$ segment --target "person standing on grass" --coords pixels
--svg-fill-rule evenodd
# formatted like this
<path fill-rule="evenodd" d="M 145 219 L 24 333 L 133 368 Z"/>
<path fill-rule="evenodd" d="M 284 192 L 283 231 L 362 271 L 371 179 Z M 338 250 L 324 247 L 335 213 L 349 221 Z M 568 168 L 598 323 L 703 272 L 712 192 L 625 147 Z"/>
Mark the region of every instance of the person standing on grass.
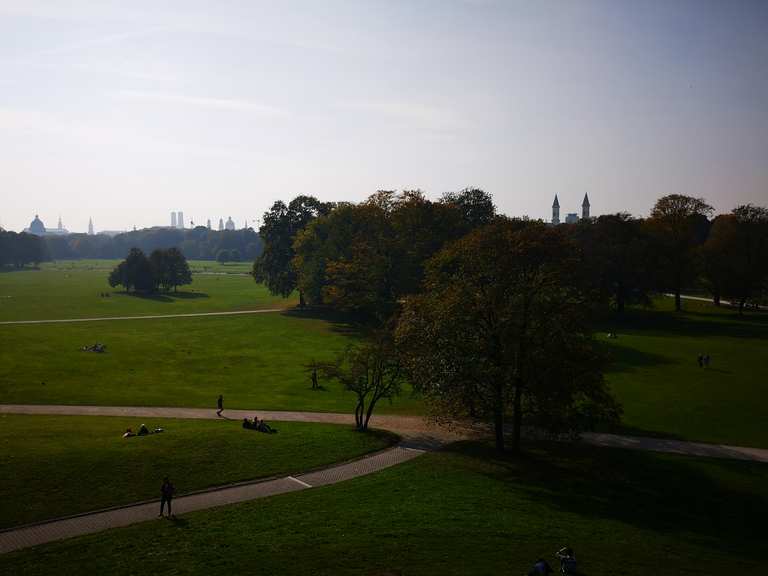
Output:
<path fill-rule="evenodd" d="M 159 516 L 162 517 L 163 513 L 166 503 L 168 508 L 168 517 L 172 517 L 172 510 L 171 505 L 173 496 L 175 492 L 175 488 L 170 481 L 168 477 L 165 477 L 162 485 L 161 486 L 161 508 Z"/>
<path fill-rule="evenodd" d="M 217 416 L 221 416 L 221 414 L 223 411 L 223 395 L 219 394 L 217 401 Z"/>

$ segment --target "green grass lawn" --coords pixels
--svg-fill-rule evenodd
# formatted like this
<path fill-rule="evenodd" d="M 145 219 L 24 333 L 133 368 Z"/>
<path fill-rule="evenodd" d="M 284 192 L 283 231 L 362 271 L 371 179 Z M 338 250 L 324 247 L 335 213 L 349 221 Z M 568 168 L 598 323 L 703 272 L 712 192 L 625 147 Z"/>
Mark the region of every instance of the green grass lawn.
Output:
<path fill-rule="evenodd" d="M 366 575 L 403 574 L 411 575 L 525 574 L 537 557 L 544 556 L 555 566 L 553 553 L 565 544 L 574 547 L 583 575 L 656 576 L 742 574 L 759 574 L 764 568 L 765 517 L 768 512 L 768 466 L 763 465 L 583 447 L 541 446 L 523 458 L 499 457 L 482 445 L 462 444 L 447 452 L 431 453 L 394 468 L 341 484 L 187 515 L 175 522 L 157 521 L 0 556 L 0 569 L 9 574 L 46 574 L 77 573 L 85 567 L 98 574 L 231 574 L 236 573 Z"/>
<path fill-rule="evenodd" d="M 239 421 L 215 420 L 144 419 L 115 417 L 36 416 L 0 415 L 0 522 L 0 528 L 159 497 L 159 487 L 165 474 L 170 476 L 180 494 L 226 483 L 294 473 L 360 456 L 390 445 L 396 438 L 387 432 L 358 433 L 350 426 L 288 422 L 272 422 L 279 432 L 271 435 L 243 429 Z M 164 433 L 124 439 L 120 436 L 130 426 L 135 432 L 143 421 L 151 429 L 162 426 Z"/>
<path fill-rule="evenodd" d="M 73 271 L 80 270 L 99 270 L 109 272 L 120 262 L 120 259 L 83 259 L 79 260 L 61 260 L 43 263 L 40 265 L 40 269 L 47 270 Z M 230 262 L 222 263 L 210 260 L 188 260 L 188 263 L 193 273 L 210 272 L 234 274 L 246 274 L 251 273 L 253 262 Z"/>
<path fill-rule="evenodd" d="M 256 284 L 251 276 L 228 273 L 194 273 L 192 284 L 180 288 L 177 293 L 160 293 L 144 296 L 128 294 L 120 289 L 112 289 L 107 282 L 108 271 L 118 262 L 110 262 L 105 266 L 98 261 L 75 261 L 46 266 L 39 270 L 8 271 L 0 273 L 0 321 L 99 317 L 207 312 L 267 308 L 283 308 L 296 305 L 296 299 L 272 296 L 263 285 Z M 214 267 L 217 263 L 204 263 Z"/>
<path fill-rule="evenodd" d="M 598 338 L 606 344 L 612 360 L 605 378 L 624 407 L 623 432 L 669 436 L 691 440 L 768 447 L 768 364 L 763 360 L 768 347 L 768 314 L 752 312 L 741 318 L 733 311 L 704 303 L 684 301 L 684 314 L 676 314 L 672 309 L 672 299 L 656 301 L 656 308 L 651 310 L 630 310 L 623 324 L 613 325 L 619 338 L 609 341 L 602 333 Z M 698 368 L 697 360 L 698 354 L 710 354 L 711 362 L 709 369 Z"/>
<path fill-rule="evenodd" d="M 227 407 L 240 408 L 353 412 L 355 395 L 330 382 L 324 391 L 312 390 L 310 378 L 304 366 L 313 359 L 330 360 L 355 338 L 349 326 L 307 313 L 286 312 L 243 316 L 117 321 L 65 324 L 0 326 L 0 401 L 4 403 L 34 403 L 214 407 L 217 395 L 223 393 Z M 385 401 L 378 406 L 380 411 L 416 413 L 421 405 L 407 394 L 391 406 Z M 81 351 L 81 346 L 102 342 L 108 347 L 105 354 Z"/>

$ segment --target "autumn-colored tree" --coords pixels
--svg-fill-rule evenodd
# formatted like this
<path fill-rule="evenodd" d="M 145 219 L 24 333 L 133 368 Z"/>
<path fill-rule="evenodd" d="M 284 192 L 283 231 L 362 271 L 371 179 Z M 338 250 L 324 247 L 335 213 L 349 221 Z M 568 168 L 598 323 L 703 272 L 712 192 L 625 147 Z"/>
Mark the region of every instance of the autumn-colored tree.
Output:
<path fill-rule="evenodd" d="M 520 221 L 498 220 L 447 246 L 428 263 L 423 294 L 407 298 L 396 332 L 397 345 L 405 360 L 410 380 L 437 412 L 453 417 L 468 416 L 493 423 L 497 448 L 503 451 L 506 416 L 512 415 L 513 450 L 519 450 L 523 421 L 553 432 L 573 432 L 603 420 L 616 420 L 620 410 L 604 386 L 599 355 L 595 352 L 586 321 L 584 294 L 574 278 L 578 264 L 577 251 L 564 230 Z"/>
<path fill-rule="evenodd" d="M 704 199 L 675 194 L 662 197 L 656 203 L 647 222 L 650 230 L 656 240 L 658 263 L 662 285 L 673 290 L 675 297 L 675 309 L 681 311 L 681 292 L 684 286 L 693 282 L 698 271 L 697 248 L 705 241 L 708 228 L 708 216 L 714 210 Z"/>
<path fill-rule="evenodd" d="M 705 265 L 705 273 L 716 303 L 723 297 L 738 303 L 741 314 L 747 302 L 760 296 L 765 289 L 766 278 L 768 278 L 768 209 L 750 205 L 738 206 L 731 214 L 717 216 L 713 221 L 709 236 L 702 249 Z"/>

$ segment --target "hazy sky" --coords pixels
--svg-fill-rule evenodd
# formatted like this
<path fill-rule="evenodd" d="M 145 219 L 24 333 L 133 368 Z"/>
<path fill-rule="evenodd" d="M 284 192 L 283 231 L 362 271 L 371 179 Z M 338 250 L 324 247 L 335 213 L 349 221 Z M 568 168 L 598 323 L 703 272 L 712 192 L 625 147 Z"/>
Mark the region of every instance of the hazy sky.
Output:
<path fill-rule="evenodd" d="M 171 210 L 181 210 L 197 224 L 231 215 L 238 225 L 257 218 L 275 201 L 307 192 L 326 200 L 361 200 L 377 189 L 422 188 L 432 197 L 471 185 L 488 190 L 503 213 L 548 218 L 554 193 L 559 195 L 562 215 L 578 209 L 587 191 L 596 214 L 623 211 L 646 215 L 657 197 L 674 192 L 706 197 L 721 212 L 745 202 L 768 204 L 768 1 L 657 1 L 379 1 L 241 2 L 217 1 L 0 0 L 0 226 L 21 230 L 37 212 L 49 227 L 61 216 L 69 230 L 84 231 L 91 215 L 98 230 L 169 224 Z"/>

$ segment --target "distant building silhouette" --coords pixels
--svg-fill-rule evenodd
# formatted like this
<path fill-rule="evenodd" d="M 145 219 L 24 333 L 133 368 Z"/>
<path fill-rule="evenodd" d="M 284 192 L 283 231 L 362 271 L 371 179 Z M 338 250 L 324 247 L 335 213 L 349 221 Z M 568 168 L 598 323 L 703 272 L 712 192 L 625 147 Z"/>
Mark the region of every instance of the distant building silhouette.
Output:
<path fill-rule="evenodd" d="M 89 218 L 88 231 L 88 235 L 94 235 L 94 228 L 92 220 L 92 218 Z"/>
<path fill-rule="evenodd" d="M 184 229 L 184 220 L 183 211 L 179 211 L 177 214 L 177 227 L 181 229 Z"/>
<path fill-rule="evenodd" d="M 552 208 L 552 216 L 551 225 L 557 225 L 561 223 L 560 218 L 560 206 L 557 194 L 556 193 Z M 590 204 L 587 193 L 585 195 L 582 204 L 582 210 L 581 219 L 590 219 Z M 580 219 L 578 213 L 568 213 L 565 219 L 565 224 L 573 224 L 578 223 Z"/>
<path fill-rule="evenodd" d="M 206 226 L 208 230 L 211 230 L 211 220 L 209 219 L 207 220 L 207 224 Z"/>
<path fill-rule="evenodd" d="M 22 230 L 27 233 L 39 236 L 59 236 L 68 235 L 69 231 L 64 228 L 60 216 L 59 219 L 57 228 L 46 228 L 44 224 L 37 214 L 36 215 L 29 227 Z"/>
<path fill-rule="evenodd" d="M 177 212 L 173 211 L 171 213 L 171 226 L 172 228 L 176 228 L 177 226 L 177 220 L 176 213 Z"/>
<path fill-rule="evenodd" d="M 220 218 L 219 221 L 218 229 L 219 231 L 223 231 L 224 229 L 224 223 L 222 218 Z"/>
<path fill-rule="evenodd" d="M 235 224 L 230 215 L 225 225 L 225 229 L 230 231 L 234 231 L 235 229 Z"/>

